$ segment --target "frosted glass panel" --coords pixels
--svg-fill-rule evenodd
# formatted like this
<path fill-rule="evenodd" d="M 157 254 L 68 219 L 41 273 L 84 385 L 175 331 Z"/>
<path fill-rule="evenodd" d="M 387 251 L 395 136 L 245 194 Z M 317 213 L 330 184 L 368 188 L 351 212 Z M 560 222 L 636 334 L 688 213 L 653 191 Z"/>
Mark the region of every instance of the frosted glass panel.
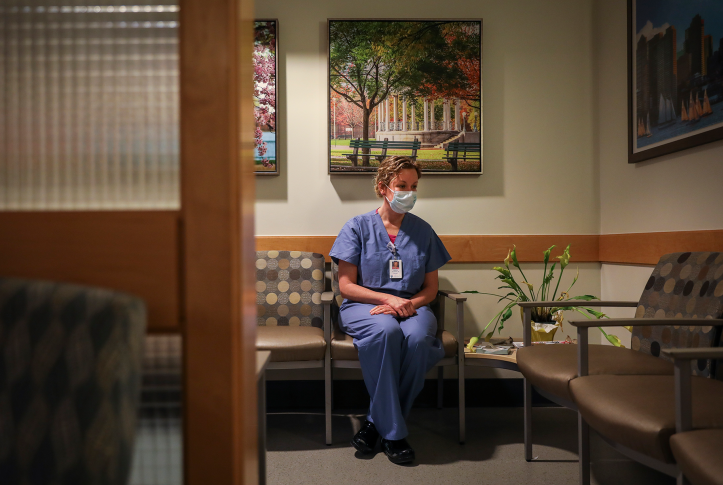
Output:
<path fill-rule="evenodd" d="M 147 335 L 146 340 L 143 367 L 143 379 L 133 462 L 129 485 L 183 485 L 182 472 L 182 382 L 181 337 L 177 335 Z"/>
<path fill-rule="evenodd" d="M 125 4 L 105 1 L 96 3 L 0 0 L 0 210 L 147 209 L 174 209 L 180 206 L 179 192 L 178 1 Z"/>

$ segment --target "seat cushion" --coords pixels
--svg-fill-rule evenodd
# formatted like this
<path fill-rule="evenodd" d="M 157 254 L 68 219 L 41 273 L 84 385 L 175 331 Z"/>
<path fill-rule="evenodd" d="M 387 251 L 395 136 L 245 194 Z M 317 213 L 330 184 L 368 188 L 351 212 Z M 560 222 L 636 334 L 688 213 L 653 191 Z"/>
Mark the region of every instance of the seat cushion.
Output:
<path fill-rule="evenodd" d="M 257 337 L 256 346 L 257 350 L 271 350 L 271 362 L 280 362 L 322 360 L 325 354 L 326 346 L 322 329 L 309 326 L 258 326 L 257 331 Z"/>
<path fill-rule="evenodd" d="M 720 458 L 723 447 L 723 429 L 712 429 L 710 430 L 699 430 L 675 434 L 670 439 L 671 448 L 676 461 L 686 477 L 694 485 L 723 485 L 723 462 Z"/>
<path fill-rule="evenodd" d="M 571 394 L 583 418 L 599 433 L 615 442 L 656 459 L 669 463 L 675 462 L 668 442 L 675 429 L 674 377 L 670 376 L 620 376 L 598 375 L 573 379 L 570 383 Z M 693 429 L 714 428 L 723 428 L 723 382 L 694 376 L 692 381 Z"/>
<path fill-rule="evenodd" d="M 535 345 L 517 350 L 517 363 L 522 374 L 535 386 L 549 393 L 572 402 L 572 397 L 569 390 L 569 382 L 577 377 L 577 345 Z M 673 364 L 650 355 L 628 349 L 615 347 L 607 345 L 589 345 L 589 375 L 629 375 L 633 374 L 646 375 L 673 375 Z"/>
<path fill-rule="evenodd" d="M 358 353 L 356 348 L 353 343 L 353 338 L 339 330 L 335 330 L 333 334 L 331 346 L 331 353 L 332 359 L 341 360 L 358 360 Z M 436 337 L 441 340 L 445 353 L 445 358 L 455 357 L 457 351 L 457 340 L 450 332 L 444 331 L 438 331 Z"/>

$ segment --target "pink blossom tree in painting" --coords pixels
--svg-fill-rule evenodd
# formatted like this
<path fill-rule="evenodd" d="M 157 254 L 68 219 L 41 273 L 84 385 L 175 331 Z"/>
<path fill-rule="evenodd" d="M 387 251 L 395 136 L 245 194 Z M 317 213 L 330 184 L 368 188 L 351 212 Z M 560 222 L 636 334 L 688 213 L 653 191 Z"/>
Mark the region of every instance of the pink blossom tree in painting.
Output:
<path fill-rule="evenodd" d="M 276 130 L 276 21 L 256 21 L 255 26 L 255 36 L 253 57 L 254 67 L 254 108 L 256 126 L 255 131 L 255 144 L 257 157 L 260 161 L 261 167 L 257 166 L 256 171 L 276 171 L 276 154 L 275 150 Z M 274 141 L 273 156 L 269 156 L 269 137 Z M 268 136 L 264 136 L 265 132 Z"/>

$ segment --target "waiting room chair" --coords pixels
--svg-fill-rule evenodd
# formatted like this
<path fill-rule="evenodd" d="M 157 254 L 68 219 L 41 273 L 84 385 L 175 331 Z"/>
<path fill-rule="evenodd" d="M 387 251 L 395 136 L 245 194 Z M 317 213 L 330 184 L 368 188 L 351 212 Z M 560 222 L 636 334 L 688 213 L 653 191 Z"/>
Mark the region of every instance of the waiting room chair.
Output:
<path fill-rule="evenodd" d="M 441 409 L 443 405 L 443 367 L 455 365 L 458 367 L 459 410 L 459 443 L 465 443 L 465 399 L 464 376 L 464 314 L 463 303 L 467 300 L 464 296 L 443 290 L 439 290 L 437 299 L 430 305 L 437 319 L 438 328 L 437 337 L 442 343 L 446 355 L 437 365 L 438 369 L 437 380 L 437 406 Z M 331 368 L 360 368 L 358 353 L 351 337 L 340 330 L 338 324 L 339 309 L 343 301 L 338 282 L 338 265 L 332 261 L 332 280 L 333 300 L 331 304 L 331 318 L 333 326 L 333 333 L 331 341 Z M 445 330 L 444 314 L 446 299 L 454 302 L 456 306 L 457 332 L 460 339 L 455 338 L 451 333 Z"/>
<path fill-rule="evenodd" d="M 673 345 L 710 347 L 715 344 L 717 337 L 714 331 L 692 333 L 671 327 L 634 326 L 642 318 L 688 316 L 718 318 L 721 310 L 711 309 L 711 313 L 697 312 L 696 308 L 690 308 L 691 301 L 695 299 L 692 293 L 702 290 L 703 282 L 700 278 L 718 281 L 721 275 L 714 276 L 723 261 L 723 257 L 718 253 L 701 252 L 693 253 L 688 252 L 663 255 L 654 269 L 638 302 L 565 302 L 567 306 L 637 307 L 636 319 L 630 319 L 626 325 L 633 326 L 632 350 L 606 345 L 593 345 L 589 347 L 589 375 L 673 375 L 673 366 L 670 361 L 660 358 L 660 349 Z M 524 435 L 526 461 L 532 460 L 532 389 L 537 390 L 543 397 L 574 410 L 578 409 L 571 394 L 570 384 L 578 375 L 578 345 L 530 346 L 530 314 L 533 307 L 560 306 L 560 302 L 520 303 L 524 310 L 524 322 L 523 327 L 525 347 L 517 351 L 517 362 L 525 380 L 524 409 L 525 430 Z M 704 293 L 712 296 L 714 291 L 709 280 Z M 595 326 L 602 325 L 607 326 L 613 319 L 595 322 Z"/>
<path fill-rule="evenodd" d="M 569 390 L 578 411 L 581 483 L 589 484 L 589 444 L 588 429 L 589 425 L 617 449 L 631 458 L 672 476 L 678 475 L 668 439 L 675 429 L 673 390 L 674 382 L 672 375 L 592 375 L 588 349 L 588 329 L 601 323 L 605 326 L 633 326 L 632 347 L 654 358 L 669 359 L 660 351 L 673 348 L 688 349 L 715 347 L 720 345 L 720 331 L 723 323 L 723 253 L 675 253 L 663 256 L 647 284 L 634 319 L 607 319 L 603 321 L 574 321 L 569 323 L 578 329 L 578 377 L 570 381 Z M 696 376 L 693 380 L 694 424 L 696 428 L 723 427 L 723 415 L 716 403 L 723 402 L 723 388 L 710 378 L 715 377 L 715 364 L 709 359 L 699 359 L 693 369 Z"/>
<path fill-rule="evenodd" d="M 676 401 L 675 410 L 676 432 L 670 439 L 671 450 L 682 475 L 693 485 L 723 485 L 723 460 L 720 459 L 723 448 L 723 429 L 693 429 L 693 398 L 691 372 L 691 361 L 697 361 L 701 359 L 718 359 L 718 366 L 723 363 L 723 347 L 713 349 L 674 349 L 663 351 L 666 355 L 674 360 L 676 370 L 675 397 Z M 719 410 L 723 410 L 723 400 L 714 404 Z M 723 382 L 719 382 L 716 387 L 723 388 Z M 683 482 L 684 478 L 679 475 L 678 482 Z M 717 367 L 717 374 L 720 375 L 721 369 Z M 710 399 L 711 395 L 705 398 Z"/>
<path fill-rule="evenodd" d="M 272 351 L 267 369 L 294 369 L 325 368 L 325 398 L 326 444 L 331 444 L 331 409 L 330 350 L 328 343 L 330 339 L 329 308 L 331 292 L 325 295 L 325 262 L 323 254 L 295 251 L 256 251 L 257 335 L 256 349 Z"/>
<path fill-rule="evenodd" d="M 146 309 L 143 301 L 135 297 L 109 290 L 54 282 L 0 278 L 0 484 L 50 484 L 71 483 L 75 485 L 126 485 L 130 474 L 137 415 L 146 324 Z"/>

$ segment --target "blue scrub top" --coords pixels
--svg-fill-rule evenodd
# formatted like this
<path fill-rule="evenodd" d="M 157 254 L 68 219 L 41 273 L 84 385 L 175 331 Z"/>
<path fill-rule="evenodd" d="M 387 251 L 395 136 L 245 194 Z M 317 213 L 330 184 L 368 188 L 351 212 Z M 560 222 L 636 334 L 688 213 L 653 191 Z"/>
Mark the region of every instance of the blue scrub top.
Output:
<path fill-rule="evenodd" d="M 396 240 L 397 257 L 402 260 L 403 277 L 399 279 L 390 279 L 389 270 L 389 261 L 395 257 L 388 247 L 390 239 L 380 215 L 375 210 L 352 218 L 343 226 L 330 252 L 330 257 L 338 264 L 339 259 L 358 266 L 357 284 L 375 291 L 382 292 L 404 298 L 410 298 L 421 291 L 426 273 L 435 271 L 452 259 L 442 242 L 429 224 L 413 214 L 407 213 L 403 219 Z"/>

